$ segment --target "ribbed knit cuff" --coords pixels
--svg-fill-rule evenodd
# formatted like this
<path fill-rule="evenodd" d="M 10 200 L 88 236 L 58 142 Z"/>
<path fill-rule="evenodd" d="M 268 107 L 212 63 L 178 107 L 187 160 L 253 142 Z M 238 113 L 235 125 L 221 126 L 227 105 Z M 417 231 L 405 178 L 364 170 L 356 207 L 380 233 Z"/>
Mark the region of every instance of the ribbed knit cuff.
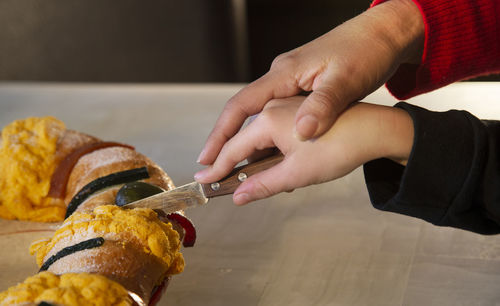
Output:
<path fill-rule="evenodd" d="M 478 0 L 474 1 L 466 0 L 413 0 L 420 10 L 422 14 L 425 26 L 425 44 L 421 64 L 417 65 L 403 64 L 386 84 L 390 92 L 398 99 L 404 99 L 439 88 L 459 80 L 492 73 L 500 72 L 500 19 L 500 2 L 493 0 Z M 387 1 L 388 0 L 374 0 L 371 7 Z"/>

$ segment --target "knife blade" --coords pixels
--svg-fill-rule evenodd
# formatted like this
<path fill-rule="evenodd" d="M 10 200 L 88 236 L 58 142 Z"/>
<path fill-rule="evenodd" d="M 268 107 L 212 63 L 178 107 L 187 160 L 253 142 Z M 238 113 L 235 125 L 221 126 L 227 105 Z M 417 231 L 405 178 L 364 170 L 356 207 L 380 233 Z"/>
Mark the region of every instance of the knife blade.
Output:
<path fill-rule="evenodd" d="M 250 163 L 233 169 L 230 174 L 219 181 L 206 184 L 201 184 L 197 182 L 189 183 L 171 190 L 167 191 L 124 205 L 123 208 L 135 208 L 140 207 L 144 208 L 159 209 L 168 214 L 176 211 L 183 210 L 193 207 L 197 207 L 205 205 L 211 198 L 234 193 L 238 186 L 250 176 L 267 169 L 275 165 L 283 160 L 284 156 L 281 154 L 266 158 L 262 160 Z"/>

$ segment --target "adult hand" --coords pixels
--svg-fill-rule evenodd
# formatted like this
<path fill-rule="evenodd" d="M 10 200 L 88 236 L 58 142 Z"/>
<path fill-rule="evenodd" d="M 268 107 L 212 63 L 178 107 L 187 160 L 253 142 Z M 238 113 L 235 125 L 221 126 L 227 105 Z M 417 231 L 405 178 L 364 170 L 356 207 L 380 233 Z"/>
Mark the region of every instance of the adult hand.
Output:
<path fill-rule="evenodd" d="M 311 141 L 300 141 L 291 133 L 295 115 L 305 97 L 291 97 L 284 99 L 273 100 L 266 104 L 263 111 L 247 126 L 240 131 L 225 144 L 214 164 L 195 175 L 196 180 L 202 183 L 210 183 L 220 179 L 233 169 L 236 164 L 260 151 L 270 148 L 278 148 L 285 156 L 283 161 L 267 170 L 251 176 L 240 185 L 233 195 L 233 199 L 236 204 L 243 204 L 297 188 L 328 181 L 344 176 L 367 161 L 382 157 L 387 157 L 404 164 L 410 153 L 413 141 L 413 124 L 409 115 L 402 109 L 362 103 L 357 103 L 343 112 L 331 128 L 319 138 Z"/>
<path fill-rule="evenodd" d="M 260 112 L 271 99 L 293 96 L 303 91 L 312 91 L 296 113 L 294 126 L 297 137 L 302 140 L 318 137 L 328 130 L 348 104 L 362 98 L 375 90 L 387 81 L 401 63 L 419 63 L 423 46 L 424 25 L 418 7 L 410 0 L 392 0 L 374 7 L 307 44 L 277 57 L 272 64 L 269 72 L 244 88 L 229 100 L 217 121 L 198 159 L 201 164 L 208 165 L 214 162 L 225 143 L 237 132 L 248 117 Z"/>

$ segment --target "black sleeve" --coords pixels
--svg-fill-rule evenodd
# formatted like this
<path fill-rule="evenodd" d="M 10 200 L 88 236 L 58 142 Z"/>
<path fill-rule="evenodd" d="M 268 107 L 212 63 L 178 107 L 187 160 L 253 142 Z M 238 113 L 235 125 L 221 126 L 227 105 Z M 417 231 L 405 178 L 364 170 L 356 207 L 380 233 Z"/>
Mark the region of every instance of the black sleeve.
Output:
<path fill-rule="evenodd" d="M 407 111 L 413 119 L 415 134 L 412 151 L 406 167 L 400 165 L 387 159 L 379 159 L 364 164 L 365 179 L 372 204 L 375 208 L 420 218 L 436 225 L 455 227 L 483 234 L 493 234 L 500 233 L 500 121 L 482 121 L 465 111 L 434 112 L 402 102 L 395 106 Z"/>

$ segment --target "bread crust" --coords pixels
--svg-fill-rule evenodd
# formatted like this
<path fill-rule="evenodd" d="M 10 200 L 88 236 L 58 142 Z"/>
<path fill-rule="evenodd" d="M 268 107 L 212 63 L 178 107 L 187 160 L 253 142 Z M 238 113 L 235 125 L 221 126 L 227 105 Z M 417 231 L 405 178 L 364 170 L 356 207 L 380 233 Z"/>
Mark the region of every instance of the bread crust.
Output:
<path fill-rule="evenodd" d="M 79 251 L 67 256 L 61 258 L 55 262 L 49 267 L 48 271 L 56 274 L 73 273 L 97 273 L 119 283 L 128 290 L 135 293 L 140 296 L 145 303 L 148 303 L 152 292 L 155 286 L 165 279 L 168 269 L 162 261 L 156 257 L 143 251 L 143 246 L 139 243 L 132 236 L 122 235 L 106 234 L 104 244 L 96 248 Z M 96 233 L 91 233 L 84 238 L 81 236 L 76 239 L 69 239 L 58 242 L 45 258 L 44 261 L 63 248 L 85 240 L 97 237 Z"/>
<path fill-rule="evenodd" d="M 37 258 L 38 263 L 45 269 L 55 274 L 76 273 L 86 272 L 99 274 L 119 283 L 128 290 L 136 294 L 147 304 L 150 300 L 155 287 L 170 279 L 169 275 L 181 272 L 184 264 L 183 258 L 179 251 L 180 245 L 178 237 L 183 238 L 184 230 L 178 223 L 172 222 L 172 229 L 168 224 L 168 237 L 175 237 L 167 242 L 174 253 L 152 253 L 166 245 L 164 235 L 167 231 L 154 232 L 147 226 L 158 221 L 153 217 L 141 224 L 146 232 L 150 230 L 155 235 L 145 236 L 133 234 L 128 230 L 137 228 L 127 223 L 118 230 L 116 226 L 105 230 L 89 227 L 76 230 L 72 228 L 53 244 L 47 253 L 38 253 L 44 258 Z M 99 178 L 114 173 L 132 169 L 146 167 L 150 178 L 141 180 L 169 191 L 175 187 L 172 181 L 162 168 L 147 157 L 131 148 L 120 146 L 120 144 L 98 149 L 79 157 L 77 162 L 72 166 L 76 158 L 66 158 L 73 152 L 73 157 L 81 154 L 80 148 L 84 150 L 91 148 L 85 146 L 103 142 L 98 138 L 72 130 L 65 130 L 57 141 L 57 149 L 54 157 L 56 169 L 60 164 L 62 168 L 71 169 L 65 191 L 61 190 L 60 194 L 65 196 L 61 199 L 59 194 L 45 196 L 44 200 L 59 205 L 60 210 L 64 209 L 62 202 L 67 206 L 71 200 L 83 187 Z M 75 211 L 90 212 L 97 206 L 114 204 L 120 184 L 96 192 L 88 197 Z M 89 246 L 85 250 L 85 241 L 98 237 L 99 244 Z M 169 221 L 162 215 L 159 223 L 161 228 Z M 63 174 L 51 177 L 67 178 Z M 113 220 L 122 220 L 122 216 Z M 64 186 L 63 183 L 56 186 Z"/>
<path fill-rule="evenodd" d="M 168 267 L 158 258 L 144 251 L 144 246 L 133 236 L 126 233 L 107 233 L 102 235 L 91 230 L 84 232 L 78 232 L 62 239 L 45 255 L 44 261 L 64 248 L 92 238 L 102 237 L 106 240 L 103 245 L 96 248 L 79 251 L 59 259 L 50 266 L 48 271 L 58 274 L 83 272 L 100 274 L 123 285 L 126 289 L 139 295 L 144 301 L 148 303 L 154 288 L 167 279 Z M 118 172 L 137 168 L 146 167 L 150 177 L 142 181 L 158 186 L 166 190 L 175 188 L 173 182 L 161 167 L 144 155 L 132 149 L 118 146 L 114 146 L 96 150 L 82 156 L 74 166 L 68 179 L 64 201 L 67 206 L 71 200 L 84 186 L 101 177 Z M 74 131 L 68 129 L 58 143 L 58 148 L 56 160 L 60 162 L 66 156 L 79 147 L 102 141 L 98 138 Z M 121 185 L 109 187 L 90 196 L 75 210 L 81 212 L 91 212 L 96 206 L 114 204 L 117 193 Z M 174 222 L 173 227 L 182 237 L 184 233 L 182 228 Z"/>
<path fill-rule="evenodd" d="M 67 206 L 72 198 L 87 184 L 101 177 L 118 172 L 137 168 L 146 167 L 150 177 L 142 181 L 158 186 L 166 190 L 174 189 L 175 187 L 171 179 L 160 166 L 144 155 L 132 149 L 124 147 L 115 146 L 101 149 L 92 152 L 81 157 L 71 171 L 66 188 L 66 193 L 64 198 L 64 202 Z M 100 141 L 98 138 L 71 130 L 67 130 L 64 135 L 58 143 L 58 147 L 56 159 L 59 163 L 66 156 L 79 147 Z M 107 204 L 113 204 L 118 189 L 114 187 L 92 195 L 79 206 L 76 211 L 88 211 L 100 205 Z"/>
<path fill-rule="evenodd" d="M 77 131 L 71 130 L 65 130 L 62 137 L 58 139 L 56 155 L 55 159 L 57 164 L 61 162 L 64 158 L 76 149 L 83 146 L 100 141 L 98 138 Z"/>

